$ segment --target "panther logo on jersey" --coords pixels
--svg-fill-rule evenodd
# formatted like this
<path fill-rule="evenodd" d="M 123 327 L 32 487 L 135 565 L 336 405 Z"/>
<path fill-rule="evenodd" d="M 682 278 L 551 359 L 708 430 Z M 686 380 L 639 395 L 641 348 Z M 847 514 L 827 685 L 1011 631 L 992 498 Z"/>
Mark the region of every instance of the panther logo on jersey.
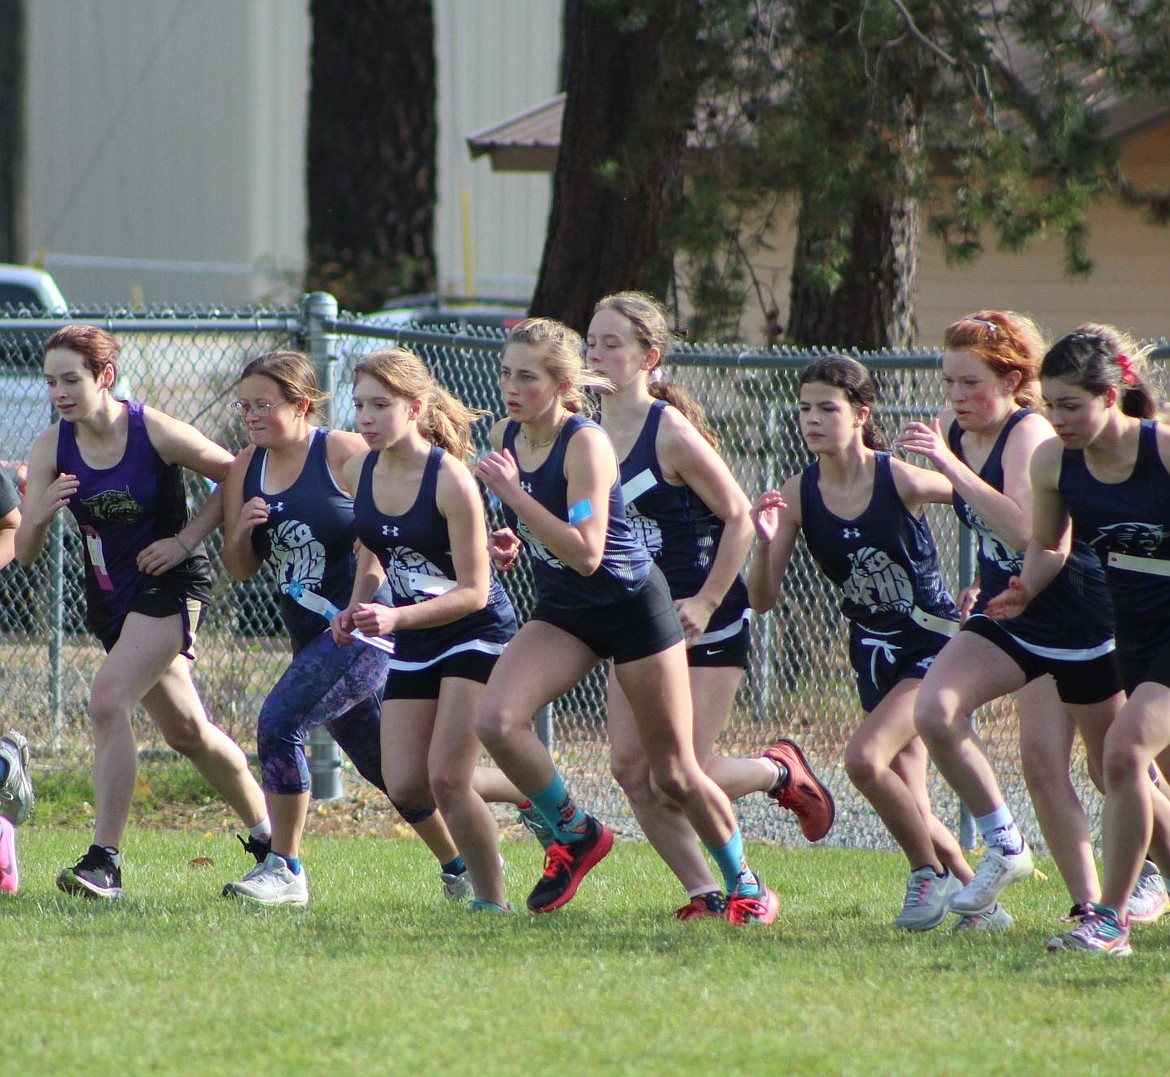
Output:
<path fill-rule="evenodd" d="M 1022 570 L 1023 560 L 1022 553 L 1010 549 L 998 539 L 981 518 L 969 505 L 964 505 L 964 516 L 967 526 L 979 535 L 980 547 L 980 557 L 985 561 L 995 563 L 1004 573 L 1017 574 Z"/>
<path fill-rule="evenodd" d="M 530 556 L 556 570 L 560 570 L 566 567 L 564 562 L 552 555 L 532 533 L 522 521 L 518 521 L 518 534 L 527 547 Z"/>
<path fill-rule="evenodd" d="M 631 505 L 627 504 L 627 517 L 629 525 L 635 536 L 647 549 L 655 559 L 661 554 L 663 541 L 661 530 L 656 520 L 644 515 Z"/>
<path fill-rule="evenodd" d="M 866 608 L 872 613 L 889 612 L 909 612 L 915 603 L 913 585 L 905 568 L 893 561 L 886 552 L 870 547 L 862 547 L 849 553 L 850 573 L 841 588 L 846 598 L 852 604 Z"/>
<path fill-rule="evenodd" d="M 128 486 L 121 490 L 104 490 L 91 497 L 82 499 L 82 504 L 86 506 L 95 521 L 125 523 L 132 522 L 142 517 L 144 509 L 131 494 Z"/>
<path fill-rule="evenodd" d="M 386 552 L 385 570 L 387 581 L 396 596 L 417 603 L 433 597 L 440 591 L 426 587 L 425 578 L 448 582 L 442 570 L 421 553 L 407 546 L 389 547 Z"/>
<path fill-rule="evenodd" d="M 308 590 L 317 591 L 323 581 L 326 559 L 324 547 L 314 536 L 309 525 L 294 520 L 280 522 L 273 530 L 269 556 L 282 574 L 281 590 L 287 592 L 289 583 L 298 582 Z"/>
<path fill-rule="evenodd" d="M 1096 550 L 1104 549 L 1120 553 L 1129 553 L 1141 555 L 1149 555 L 1158 551 L 1166 537 L 1164 526 L 1139 522 L 1124 522 L 1101 528 L 1090 544 Z"/>

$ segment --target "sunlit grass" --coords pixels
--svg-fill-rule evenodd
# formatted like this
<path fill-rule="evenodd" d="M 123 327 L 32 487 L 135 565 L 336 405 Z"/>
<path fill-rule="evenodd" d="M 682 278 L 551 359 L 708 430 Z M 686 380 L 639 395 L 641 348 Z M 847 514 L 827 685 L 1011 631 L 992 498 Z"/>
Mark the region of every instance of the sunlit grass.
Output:
<path fill-rule="evenodd" d="M 894 854 L 835 849 L 752 848 L 752 860 L 781 896 L 785 908 L 773 928 L 735 929 L 721 922 L 679 923 L 671 915 L 684 896 L 645 843 L 620 843 L 566 908 L 549 916 L 479 917 L 442 899 L 435 862 L 417 840 L 310 835 L 305 850 L 315 899 L 307 911 L 247 909 L 218 897 L 221 884 L 244 873 L 250 862 L 222 831 L 131 830 L 125 844 L 124 902 L 106 905 L 69 898 L 54 889 L 55 873 L 85 850 L 87 832 L 35 823 L 19 830 L 23 890 L 0 901 L 0 946 L 7 978 L 3 1072 L 214 1073 L 718 1073 L 1130 1072 L 1162 1068 L 1170 947 L 1165 925 L 1140 928 L 1129 960 L 1045 953 L 1043 944 L 1068 902 L 1056 876 L 1015 887 L 1006 899 L 1017 925 L 1003 936 L 955 936 L 945 927 L 924 935 L 896 934 L 889 925 L 901 902 L 905 866 Z M 509 890 L 519 907 L 540 872 L 539 850 L 532 841 L 504 841 Z"/>

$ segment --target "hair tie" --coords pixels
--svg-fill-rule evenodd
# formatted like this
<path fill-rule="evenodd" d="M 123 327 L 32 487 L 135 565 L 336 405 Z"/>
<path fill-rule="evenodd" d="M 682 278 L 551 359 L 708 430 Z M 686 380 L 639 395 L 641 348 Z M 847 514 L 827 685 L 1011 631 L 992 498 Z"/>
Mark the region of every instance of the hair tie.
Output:
<path fill-rule="evenodd" d="M 662 370 L 662 364 L 660 363 L 649 371 L 648 379 L 651 384 L 659 384 L 665 380 L 665 376 Z"/>
<path fill-rule="evenodd" d="M 1127 385 L 1137 385 L 1139 381 L 1138 377 L 1133 368 L 1133 361 L 1128 355 L 1122 354 L 1117 355 L 1117 363 L 1121 371 L 1121 381 Z"/>

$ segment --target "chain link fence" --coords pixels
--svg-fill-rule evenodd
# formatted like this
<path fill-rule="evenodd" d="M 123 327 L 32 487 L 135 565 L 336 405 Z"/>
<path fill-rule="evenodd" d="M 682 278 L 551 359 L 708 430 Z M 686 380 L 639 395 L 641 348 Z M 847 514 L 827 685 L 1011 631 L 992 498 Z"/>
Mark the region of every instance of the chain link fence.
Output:
<path fill-rule="evenodd" d="M 498 415 L 497 365 L 504 338 L 500 331 L 458 334 L 378 324 L 338 314 L 331 297 L 315 293 L 293 312 L 103 312 L 52 319 L 0 312 L 0 463 L 14 479 L 36 434 L 53 420 L 40 369 L 40 341 L 69 320 L 101 324 L 123 341 L 118 391 L 193 424 L 232 450 L 246 444 L 246 433 L 229 408 L 239 371 L 255 355 L 284 346 L 309 352 L 333 395 L 334 425 L 347 426 L 353 417 L 348 393 L 355 361 L 376 348 L 401 343 L 423 357 L 441 383 L 468 404 Z M 781 735 L 796 738 L 837 798 L 839 819 L 828 843 L 875 848 L 894 847 L 874 812 L 850 785 L 842 767 L 844 746 L 860 718 L 837 596 L 801 546 L 792 562 L 778 609 L 754 622 L 750 665 L 719 750 L 731 755 L 755 755 Z M 21 728 L 35 746 L 37 765 L 90 770 L 87 693 L 103 651 L 83 629 L 84 599 L 79 541 L 70 516 L 62 514 L 41 558 L 30 571 L 14 564 L 0 572 L 0 729 Z M 703 404 L 722 444 L 722 453 L 750 496 L 778 485 L 810 462 L 797 427 L 796 388 L 800 371 L 814 353 L 773 350 L 765 353 L 707 344 L 682 348 L 668 359 L 669 374 Z M 247 750 L 255 750 L 254 722 L 264 696 L 279 676 L 289 655 L 268 569 L 247 582 L 232 581 L 218 560 L 218 537 L 208 542 L 216 574 L 213 603 L 200 634 L 196 679 L 210 715 Z M 599 668 L 538 719 L 578 800 L 623 832 L 638 832 L 631 811 L 609 774 L 603 670 Z M 891 435 L 908 419 L 934 416 L 944 402 L 935 352 L 858 354 L 876 374 L 882 403 L 878 417 Z M 977 717 L 1007 795 L 1032 841 L 1041 841 L 1020 772 L 1015 707 L 1009 699 L 984 708 Z M 756 793 L 737 805 L 746 837 L 798 844 L 796 820 Z M 953 588 L 970 575 L 969 542 L 947 509 L 932 506 L 929 517 Z M 135 720 L 143 769 L 171 754 L 152 724 L 140 713 Z M 523 567 L 503 577 L 522 618 L 533 605 L 532 577 Z M 956 799 L 932 770 L 932 791 L 940 817 L 960 822 Z M 1078 745 L 1074 781 L 1095 819 L 1100 808 Z M 191 479 L 188 492 L 194 506 L 208 493 L 201 479 Z M 477 448 L 484 450 L 490 422 L 486 418 L 476 429 Z M 1155 357 L 1170 358 L 1164 345 Z"/>

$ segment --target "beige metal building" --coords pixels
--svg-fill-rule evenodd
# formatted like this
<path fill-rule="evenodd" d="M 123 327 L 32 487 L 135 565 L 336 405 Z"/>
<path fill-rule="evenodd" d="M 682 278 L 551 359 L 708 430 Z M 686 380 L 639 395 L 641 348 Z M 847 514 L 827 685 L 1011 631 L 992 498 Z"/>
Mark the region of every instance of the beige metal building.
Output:
<path fill-rule="evenodd" d="M 72 303 L 232 304 L 293 298 L 301 292 L 306 224 L 304 155 L 311 28 L 307 0 L 38 0 L 28 4 L 27 191 L 23 221 L 29 260 L 43 261 Z M 556 91 L 561 5 L 544 0 L 435 0 L 439 89 L 439 198 L 436 239 L 441 283 L 446 291 L 528 297 L 536 277 L 547 215 L 550 181 L 546 176 L 501 177 L 467 155 L 465 133 Z"/>

